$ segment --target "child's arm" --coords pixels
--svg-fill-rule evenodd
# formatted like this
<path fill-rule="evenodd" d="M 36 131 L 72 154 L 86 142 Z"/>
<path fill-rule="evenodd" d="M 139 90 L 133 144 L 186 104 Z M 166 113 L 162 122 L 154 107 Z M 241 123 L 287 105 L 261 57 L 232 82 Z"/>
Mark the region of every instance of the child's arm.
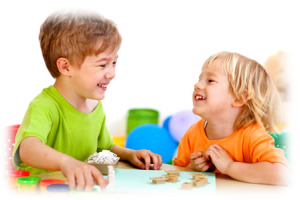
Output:
<path fill-rule="evenodd" d="M 160 169 L 160 168 L 162 164 L 162 158 L 160 155 L 152 153 L 151 151 L 147 150 L 134 150 L 117 146 L 118 145 L 114 145 L 110 150 L 111 151 L 119 156 L 121 160 L 126 160 L 130 162 L 134 165 L 142 169 L 146 169 L 146 170 L 150 169 L 150 165 L 151 163 L 153 164 L 153 168 L 156 170 Z"/>
<path fill-rule="evenodd" d="M 21 142 L 19 151 L 20 159 L 25 163 L 33 167 L 41 169 L 52 170 L 61 170 L 64 176 L 67 178 L 70 189 L 84 189 L 89 190 L 94 187 L 94 181 L 99 184 L 102 189 L 104 189 L 108 182 L 103 177 L 101 173 L 93 166 L 77 160 L 67 155 L 57 151 L 48 146 L 41 142 L 38 138 L 34 137 L 27 137 Z"/>
<path fill-rule="evenodd" d="M 229 156 L 226 151 L 221 148 L 220 146 L 216 145 L 211 145 L 206 152 L 206 155 L 210 157 L 213 163 L 220 172 L 238 180 L 253 183 L 257 183 L 279 185 L 284 185 L 288 184 L 289 170 L 286 166 L 280 163 L 272 163 L 264 161 L 256 163 L 252 163 L 234 162 Z"/>

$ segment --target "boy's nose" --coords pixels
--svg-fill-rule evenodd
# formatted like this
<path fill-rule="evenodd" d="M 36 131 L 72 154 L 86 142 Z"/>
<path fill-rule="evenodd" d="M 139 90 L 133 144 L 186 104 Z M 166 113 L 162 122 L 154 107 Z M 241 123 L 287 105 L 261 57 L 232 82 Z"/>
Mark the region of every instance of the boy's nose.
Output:
<path fill-rule="evenodd" d="M 105 78 L 109 79 L 113 79 L 115 76 L 115 68 L 114 67 L 110 67 L 106 73 L 105 76 Z"/>
<path fill-rule="evenodd" d="M 199 80 L 194 86 L 194 90 L 199 90 L 203 89 L 203 85 Z"/>

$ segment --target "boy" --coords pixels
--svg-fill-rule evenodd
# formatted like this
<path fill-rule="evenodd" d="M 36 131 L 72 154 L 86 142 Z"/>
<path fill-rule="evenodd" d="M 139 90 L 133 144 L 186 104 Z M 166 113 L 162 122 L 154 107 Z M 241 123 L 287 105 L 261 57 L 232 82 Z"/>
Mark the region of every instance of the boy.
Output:
<path fill-rule="evenodd" d="M 236 53 L 224 52 L 220 52 L 208 58 L 204 64 L 198 82 L 194 85 L 193 100 L 193 112 L 201 117 L 202 119 L 190 127 L 181 140 L 178 149 L 178 156 L 174 160 L 175 165 L 191 167 L 199 171 L 205 171 L 212 169 L 238 180 L 253 183 L 258 183 L 280 185 L 285 185 L 288 181 L 289 170 L 288 163 L 284 156 L 284 152 L 274 146 L 274 139 L 266 132 L 275 128 L 279 118 L 278 109 L 278 101 L 279 97 L 274 84 L 269 76 L 261 65 L 255 61 Z"/>
<path fill-rule="evenodd" d="M 117 154 L 122 160 L 126 160 L 143 169 L 148 169 L 152 162 L 154 169 L 159 169 L 162 164 L 162 157 L 147 150 L 136 151 L 116 146 L 112 141 L 105 124 L 105 115 L 101 103 L 110 82 L 115 76 L 115 68 L 118 56 L 117 54 L 121 43 L 121 37 L 114 23 L 96 14 L 86 13 L 55 13 L 48 17 L 41 27 L 39 36 L 42 53 L 48 70 L 55 79 L 54 85 L 44 89 L 30 104 L 20 128 L 16 136 L 15 147 L 13 153 L 13 162 L 16 169 L 30 171 L 31 174 L 45 173 L 49 170 L 61 170 L 68 181 L 70 189 L 84 189 L 89 190 L 93 188 L 95 182 L 105 189 L 107 182 L 96 168 L 84 162 L 93 152 L 108 149 Z"/>

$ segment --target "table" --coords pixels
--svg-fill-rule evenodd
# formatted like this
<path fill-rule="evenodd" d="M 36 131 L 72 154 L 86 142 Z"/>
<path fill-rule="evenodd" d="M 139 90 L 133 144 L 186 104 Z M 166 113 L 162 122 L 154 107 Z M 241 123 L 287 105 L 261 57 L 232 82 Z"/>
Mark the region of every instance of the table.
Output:
<path fill-rule="evenodd" d="M 275 186 L 271 185 L 257 184 L 247 183 L 235 180 L 226 175 L 216 174 L 216 191 L 217 195 L 236 195 L 243 194 L 247 191 L 247 195 L 257 195 L 258 193 L 262 193 L 273 196 L 284 195 L 288 193 L 289 189 L 287 186 Z M 48 179 L 52 178 L 65 179 L 60 170 L 56 172 L 53 172 L 45 174 L 40 174 L 35 176 L 41 177 L 43 179 Z M 161 167 L 161 170 L 166 170 L 177 169 L 181 171 L 194 171 L 193 169 L 185 167 L 181 167 L 167 164 L 163 164 Z M 130 164 L 126 162 L 120 161 L 117 166 L 118 169 L 137 169 L 137 168 Z"/>

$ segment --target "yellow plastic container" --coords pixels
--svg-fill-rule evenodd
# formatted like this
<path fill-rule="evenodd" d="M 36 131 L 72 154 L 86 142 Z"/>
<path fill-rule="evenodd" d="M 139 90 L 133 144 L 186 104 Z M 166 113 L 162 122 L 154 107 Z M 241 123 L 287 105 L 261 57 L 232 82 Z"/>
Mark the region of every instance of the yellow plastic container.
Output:
<path fill-rule="evenodd" d="M 23 177 L 17 178 L 17 185 L 18 191 L 23 192 L 35 193 L 38 192 L 39 188 L 39 183 L 41 179 L 42 178 L 31 176 L 26 176 L 28 177 Z"/>

